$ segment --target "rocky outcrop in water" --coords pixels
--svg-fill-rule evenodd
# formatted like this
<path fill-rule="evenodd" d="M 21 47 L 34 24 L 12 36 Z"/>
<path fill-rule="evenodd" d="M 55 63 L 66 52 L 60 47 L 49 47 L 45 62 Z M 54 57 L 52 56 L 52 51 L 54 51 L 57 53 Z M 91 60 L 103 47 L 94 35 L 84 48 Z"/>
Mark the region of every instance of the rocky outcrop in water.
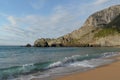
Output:
<path fill-rule="evenodd" d="M 90 16 L 89 17 L 85 22 L 81 28 L 70 33 L 56 39 L 39 39 L 35 41 L 34 46 L 41 47 L 51 47 L 68 46 L 86 46 L 84 47 L 89 46 L 120 46 L 120 5 L 115 5 L 117 6 L 113 6 L 103 10 L 99 11 L 95 13 Z"/>
<path fill-rule="evenodd" d="M 28 43 L 25 47 L 32 47 L 32 45 Z"/>

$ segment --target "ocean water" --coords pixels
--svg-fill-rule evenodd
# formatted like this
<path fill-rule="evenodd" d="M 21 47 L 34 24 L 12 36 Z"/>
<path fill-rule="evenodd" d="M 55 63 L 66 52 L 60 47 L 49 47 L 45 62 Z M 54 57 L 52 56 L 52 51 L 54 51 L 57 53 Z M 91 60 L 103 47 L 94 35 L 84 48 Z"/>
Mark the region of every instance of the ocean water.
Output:
<path fill-rule="evenodd" d="M 68 74 L 79 70 L 84 71 L 88 69 L 94 68 L 101 65 L 112 62 L 112 60 L 106 59 L 103 58 L 118 55 L 118 52 L 120 52 L 120 48 L 104 47 L 94 47 L 96 48 L 90 47 L 65 47 L 59 48 L 61 47 L 41 48 L 37 48 L 33 47 L 27 48 L 27 47 L 9 46 L 0 46 L 0 80 L 29 80 L 33 78 L 41 78 L 43 80 L 42 78 L 46 78 L 52 76 L 57 75 Z"/>

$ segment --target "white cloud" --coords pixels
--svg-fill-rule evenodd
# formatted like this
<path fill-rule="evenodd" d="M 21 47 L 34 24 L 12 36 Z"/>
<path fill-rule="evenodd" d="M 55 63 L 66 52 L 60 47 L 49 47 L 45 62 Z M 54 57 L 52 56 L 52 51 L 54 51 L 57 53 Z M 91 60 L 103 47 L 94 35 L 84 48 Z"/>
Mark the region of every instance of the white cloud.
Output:
<path fill-rule="evenodd" d="M 12 16 L 8 16 L 8 18 L 9 22 L 13 25 L 16 25 L 17 24 L 15 18 Z"/>
<path fill-rule="evenodd" d="M 101 5 L 111 0 L 97 0 L 92 4 L 97 5 Z"/>
<path fill-rule="evenodd" d="M 7 40 L 7 41 L 12 39 L 11 43 L 12 45 L 15 42 L 19 43 L 23 44 L 24 43 L 24 44 L 29 43 L 27 42 L 33 43 L 34 41 L 35 40 L 42 37 L 52 37 L 50 38 L 58 37 L 70 32 L 79 27 L 80 27 L 77 22 L 81 23 L 80 22 L 79 18 L 77 21 L 76 18 L 78 17 L 78 13 L 77 15 L 73 15 L 73 14 L 62 7 L 60 9 L 60 7 L 56 9 L 54 9 L 53 14 L 46 17 L 45 17 L 38 15 L 30 15 L 22 17 L 20 17 L 8 16 L 7 19 L 8 19 L 10 23 L 5 25 L 4 26 L 2 29 L 5 33 L 7 33 L 7 35 L 5 35 L 3 39 Z M 23 40 L 24 42 L 22 42 Z M 12 42 L 13 40 L 13 43 Z"/>
<path fill-rule="evenodd" d="M 24 43 L 28 42 L 33 43 L 34 41 L 35 40 L 39 38 L 46 37 L 52 38 L 61 36 L 72 31 L 78 27 L 79 27 L 78 24 L 79 23 L 75 24 L 79 21 L 74 19 L 78 16 L 73 16 L 70 12 L 66 11 L 62 6 L 61 8 L 56 10 L 57 9 L 54 9 L 53 14 L 49 15 L 50 16 L 45 17 L 38 15 L 29 15 L 21 17 L 7 16 L 7 18 L 9 22 L 9 24 L 5 24 L 1 30 L 6 33 L 8 34 L 3 37 L 5 37 L 4 39 L 8 40 L 12 38 L 14 38 L 13 42 L 14 41 L 21 42 L 21 40 L 23 41 L 24 39 Z"/>

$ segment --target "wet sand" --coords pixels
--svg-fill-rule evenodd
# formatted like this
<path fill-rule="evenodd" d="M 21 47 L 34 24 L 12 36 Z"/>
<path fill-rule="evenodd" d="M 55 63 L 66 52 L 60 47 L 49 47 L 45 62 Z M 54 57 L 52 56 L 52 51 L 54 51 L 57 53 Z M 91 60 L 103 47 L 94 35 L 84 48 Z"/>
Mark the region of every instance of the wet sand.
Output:
<path fill-rule="evenodd" d="M 119 61 L 110 64 L 108 65 L 107 65 L 100 67 L 97 68 L 86 72 L 80 73 L 76 73 L 69 75 L 57 78 L 53 79 L 56 80 L 120 80 L 120 57 L 116 57 L 116 59 Z"/>

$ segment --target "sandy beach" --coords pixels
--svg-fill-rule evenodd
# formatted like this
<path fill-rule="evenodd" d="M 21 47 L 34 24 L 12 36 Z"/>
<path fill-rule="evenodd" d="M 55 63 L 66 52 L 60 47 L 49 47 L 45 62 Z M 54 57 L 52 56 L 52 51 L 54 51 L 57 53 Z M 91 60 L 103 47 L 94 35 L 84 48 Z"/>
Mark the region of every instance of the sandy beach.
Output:
<path fill-rule="evenodd" d="M 118 61 L 111 64 L 100 67 L 97 68 L 86 72 L 81 73 L 77 73 L 65 76 L 54 79 L 55 80 L 120 80 L 120 57 L 116 57 L 116 58 Z"/>

